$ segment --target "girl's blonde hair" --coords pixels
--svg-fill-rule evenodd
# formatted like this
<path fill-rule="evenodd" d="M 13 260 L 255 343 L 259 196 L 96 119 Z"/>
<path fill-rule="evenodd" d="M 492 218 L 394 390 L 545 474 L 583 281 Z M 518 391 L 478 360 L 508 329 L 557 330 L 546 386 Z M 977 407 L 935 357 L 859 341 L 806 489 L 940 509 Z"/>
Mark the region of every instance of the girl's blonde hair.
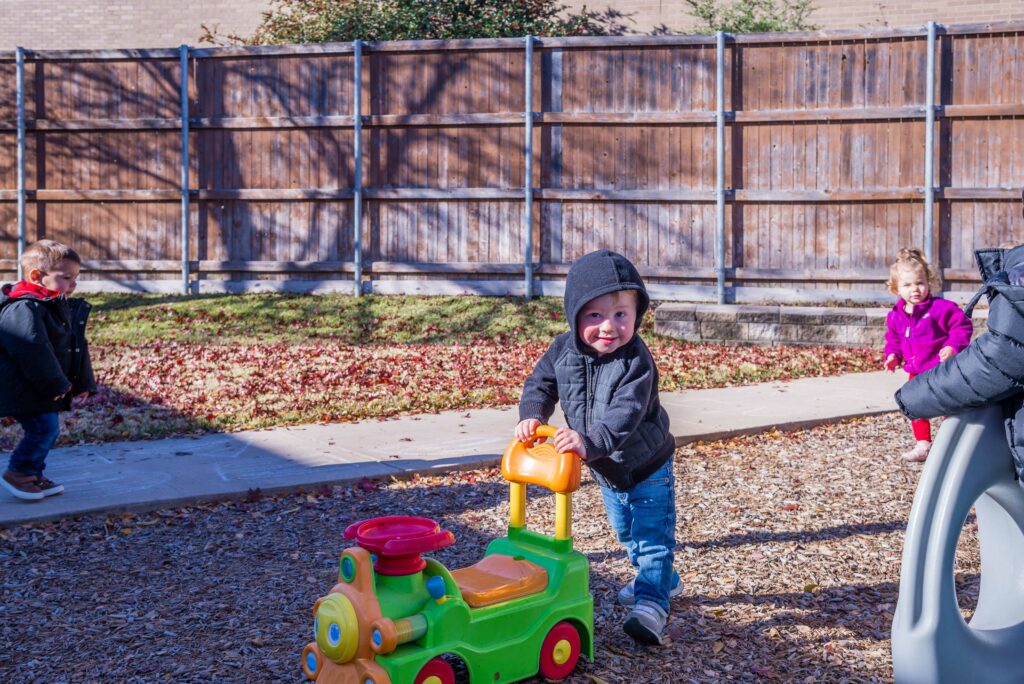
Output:
<path fill-rule="evenodd" d="M 925 274 L 925 278 L 932 290 L 938 289 L 938 280 L 936 275 L 925 258 L 921 250 L 914 248 L 902 248 L 899 252 L 897 258 L 891 265 L 889 278 L 887 283 L 889 291 L 893 294 L 898 294 L 899 271 L 908 269 L 919 270 Z"/>

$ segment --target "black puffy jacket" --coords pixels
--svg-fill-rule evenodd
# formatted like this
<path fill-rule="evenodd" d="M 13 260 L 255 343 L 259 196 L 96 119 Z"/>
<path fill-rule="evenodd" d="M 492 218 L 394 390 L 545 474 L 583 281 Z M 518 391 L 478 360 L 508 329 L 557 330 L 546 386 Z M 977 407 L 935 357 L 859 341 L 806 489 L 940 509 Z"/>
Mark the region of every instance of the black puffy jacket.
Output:
<path fill-rule="evenodd" d="M 83 392 L 95 392 L 96 386 L 85 335 L 85 330 L 91 306 L 82 298 L 69 299 L 62 296 L 49 298 L 20 290 L 12 297 L 12 285 L 5 285 L 0 292 L 0 416 L 26 417 L 70 408 L 72 397 Z M 60 400 L 53 399 L 64 392 Z"/>
<path fill-rule="evenodd" d="M 896 402 L 905 415 L 914 419 L 956 414 L 968 409 L 999 403 L 1004 411 L 1007 438 L 1018 475 L 1024 478 L 1024 359 L 1024 287 L 1011 285 L 1007 272 L 1024 263 L 1024 245 L 1007 250 L 999 249 L 978 250 L 975 255 L 984 284 L 966 311 L 968 317 L 974 304 L 982 294 L 987 294 L 989 301 L 988 331 L 980 335 L 963 351 L 941 364 L 911 380 L 895 394 Z"/>

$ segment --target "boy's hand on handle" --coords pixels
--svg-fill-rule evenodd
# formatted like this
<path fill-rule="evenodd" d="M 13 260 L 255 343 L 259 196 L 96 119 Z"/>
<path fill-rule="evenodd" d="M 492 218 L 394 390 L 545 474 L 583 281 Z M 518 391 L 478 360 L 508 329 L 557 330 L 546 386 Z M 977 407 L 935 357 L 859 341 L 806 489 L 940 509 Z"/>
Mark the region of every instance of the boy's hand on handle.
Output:
<path fill-rule="evenodd" d="M 568 428 L 560 428 L 556 433 L 553 441 L 553 445 L 559 453 L 563 453 L 571 451 L 576 453 L 585 462 L 587 458 L 586 449 L 582 436 L 577 432 Z"/>
<path fill-rule="evenodd" d="M 941 362 L 945 362 L 950 358 L 955 355 L 956 352 L 954 348 L 950 346 L 945 346 L 940 349 L 938 353 Z"/>
<path fill-rule="evenodd" d="M 899 364 L 898 360 L 895 354 L 891 354 L 884 360 L 884 367 L 887 371 L 891 373 L 895 371 Z"/>
<path fill-rule="evenodd" d="M 542 423 L 537 419 L 526 419 L 517 424 L 515 431 L 515 438 L 521 442 L 527 442 L 534 438 L 537 429 Z"/>

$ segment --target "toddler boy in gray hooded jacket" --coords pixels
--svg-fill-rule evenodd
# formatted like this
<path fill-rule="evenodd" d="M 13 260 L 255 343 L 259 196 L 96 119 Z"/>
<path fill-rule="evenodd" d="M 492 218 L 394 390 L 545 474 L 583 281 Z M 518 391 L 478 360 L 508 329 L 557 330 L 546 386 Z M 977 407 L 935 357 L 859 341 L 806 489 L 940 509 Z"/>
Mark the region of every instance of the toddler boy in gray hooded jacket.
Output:
<path fill-rule="evenodd" d="M 635 580 L 621 589 L 618 602 L 631 607 L 623 629 L 640 643 L 662 643 L 671 597 L 681 594 L 681 581 L 673 567 L 676 519 L 672 463 L 675 445 L 667 415 L 658 397 L 658 372 L 650 352 L 637 332 L 650 301 L 637 269 L 623 256 L 605 249 L 586 254 L 573 265 L 567 277 L 564 304 L 570 331 L 559 335 L 539 361 L 525 383 L 519 407 L 521 421 L 514 430 L 518 440 L 531 440 L 538 426 L 547 422 L 559 402 L 569 427 L 558 431 L 552 442 L 560 452 L 575 451 L 590 468 L 601 490 L 608 518 L 636 573 Z"/>

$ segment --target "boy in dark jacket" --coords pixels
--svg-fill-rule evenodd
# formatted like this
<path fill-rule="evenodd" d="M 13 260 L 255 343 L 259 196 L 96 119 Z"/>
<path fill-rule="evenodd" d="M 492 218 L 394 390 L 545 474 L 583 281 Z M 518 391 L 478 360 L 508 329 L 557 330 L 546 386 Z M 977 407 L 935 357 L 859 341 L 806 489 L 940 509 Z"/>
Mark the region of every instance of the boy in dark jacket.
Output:
<path fill-rule="evenodd" d="M 34 500 L 61 493 L 64 488 L 44 476 L 45 460 L 59 433 L 59 411 L 70 409 L 72 397 L 85 397 L 96 389 L 85 337 L 85 327 L 90 306 L 83 300 L 67 298 L 75 289 L 82 259 L 73 249 L 51 240 L 41 240 L 28 247 L 22 255 L 21 264 L 25 279 L 13 285 L 5 285 L 0 292 L 0 416 L 13 416 L 23 428 L 24 436 L 11 454 L 8 467 L 0 480 L 3 487 L 19 499 Z"/>
<path fill-rule="evenodd" d="M 662 644 L 670 598 L 682 592 L 681 580 L 673 567 L 676 519 L 673 470 L 674 438 L 670 433 L 668 417 L 659 400 L 657 369 L 650 352 L 637 333 L 650 301 L 638 271 L 625 257 L 605 249 L 585 255 L 572 266 L 567 277 L 563 308 L 571 331 L 558 335 L 526 381 L 519 406 L 521 422 L 516 426 L 515 436 L 523 442 L 533 438 L 537 427 L 548 420 L 559 402 L 570 427 L 559 429 L 552 441 L 558 452 L 574 451 L 587 463 L 600 487 L 609 520 L 637 573 L 635 580 L 619 592 L 619 602 L 632 608 L 624 624 L 624 631 L 640 643 Z"/>

